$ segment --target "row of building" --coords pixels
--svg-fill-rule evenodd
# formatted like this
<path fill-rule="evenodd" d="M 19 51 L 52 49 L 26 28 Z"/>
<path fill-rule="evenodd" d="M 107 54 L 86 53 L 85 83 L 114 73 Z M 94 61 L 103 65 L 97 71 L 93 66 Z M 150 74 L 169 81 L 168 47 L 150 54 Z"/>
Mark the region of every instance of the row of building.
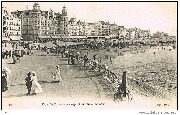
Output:
<path fill-rule="evenodd" d="M 123 26 L 118 26 L 117 24 L 103 21 L 99 21 L 94 23 L 88 23 L 84 21 L 78 20 L 75 19 L 77 18 L 68 18 L 68 15 L 66 7 L 64 6 L 61 13 L 57 13 L 51 10 L 51 9 L 47 11 L 42 11 L 39 4 L 35 3 L 32 10 L 18 11 L 18 10 L 13 12 L 12 11 L 10 15 L 4 6 L 2 9 L 2 22 L 3 26 L 2 28 L 3 32 L 2 34 L 4 39 L 5 39 L 12 36 L 21 36 L 25 40 L 30 40 L 44 38 L 57 38 L 65 36 L 107 36 L 111 38 L 130 39 L 139 39 L 137 38 L 147 39 L 151 37 L 150 30 L 143 30 L 139 28 L 126 28 Z M 159 34 L 153 34 L 154 36 L 159 37 L 164 36 L 164 34 L 167 35 L 166 33 L 162 34 L 163 33 Z"/>

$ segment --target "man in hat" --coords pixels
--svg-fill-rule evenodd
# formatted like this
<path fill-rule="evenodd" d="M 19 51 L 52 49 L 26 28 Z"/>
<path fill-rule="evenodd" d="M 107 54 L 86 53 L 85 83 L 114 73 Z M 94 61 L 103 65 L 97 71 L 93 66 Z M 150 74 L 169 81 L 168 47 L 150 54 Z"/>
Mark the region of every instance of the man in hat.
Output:
<path fill-rule="evenodd" d="M 28 94 L 29 95 L 31 91 L 32 85 L 31 73 L 30 72 L 27 74 L 27 78 L 26 76 L 25 80 L 28 91 L 27 95 Z"/>

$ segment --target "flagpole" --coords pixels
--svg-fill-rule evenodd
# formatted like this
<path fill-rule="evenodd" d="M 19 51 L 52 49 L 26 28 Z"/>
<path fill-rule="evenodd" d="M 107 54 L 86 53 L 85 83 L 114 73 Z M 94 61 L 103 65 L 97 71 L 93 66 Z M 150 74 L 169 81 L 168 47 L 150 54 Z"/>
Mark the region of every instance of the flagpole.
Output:
<path fill-rule="evenodd" d="M 27 11 L 28 9 L 28 5 L 24 8 L 26 8 Z"/>

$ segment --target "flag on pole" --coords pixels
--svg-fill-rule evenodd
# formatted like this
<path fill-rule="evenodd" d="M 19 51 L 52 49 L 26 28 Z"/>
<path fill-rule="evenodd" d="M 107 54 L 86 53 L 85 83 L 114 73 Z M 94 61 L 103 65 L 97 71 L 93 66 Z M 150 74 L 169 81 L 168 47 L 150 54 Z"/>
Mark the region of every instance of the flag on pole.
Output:
<path fill-rule="evenodd" d="M 28 5 L 24 8 L 27 10 L 28 10 Z"/>

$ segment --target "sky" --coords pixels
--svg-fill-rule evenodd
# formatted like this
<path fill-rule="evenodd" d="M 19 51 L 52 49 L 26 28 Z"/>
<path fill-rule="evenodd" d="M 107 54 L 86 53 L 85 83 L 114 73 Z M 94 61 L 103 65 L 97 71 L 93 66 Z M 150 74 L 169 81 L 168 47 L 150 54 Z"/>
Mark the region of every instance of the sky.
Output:
<path fill-rule="evenodd" d="M 163 31 L 169 34 L 170 35 L 175 35 L 176 37 L 177 31 L 177 3 L 175 2 L 36 2 L 40 4 L 40 9 L 43 10 L 47 11 L 51 8 L 53 11 L 58 12 L 62 12 L 62 9 L 64 5 L 66 6 L 69 18 L 73 17 L 73 16 L 78 20 L 86 21 L 87 22 L 108 21 L 111 23 L 115 23 L 120 26 L 124 26 L 127 28 L 131 28 L 135 27 L 140 28 L 146 30 L 150 30 L 152 34 L 153 33 L 157 31 L 163 32 Z M 2 2 L 2 5 L 6 7 L 9 12 L 15 11 L 18 10 L 24 10 L 28 7 L 30 11 L 33 7 L 34 2 Z"/>

